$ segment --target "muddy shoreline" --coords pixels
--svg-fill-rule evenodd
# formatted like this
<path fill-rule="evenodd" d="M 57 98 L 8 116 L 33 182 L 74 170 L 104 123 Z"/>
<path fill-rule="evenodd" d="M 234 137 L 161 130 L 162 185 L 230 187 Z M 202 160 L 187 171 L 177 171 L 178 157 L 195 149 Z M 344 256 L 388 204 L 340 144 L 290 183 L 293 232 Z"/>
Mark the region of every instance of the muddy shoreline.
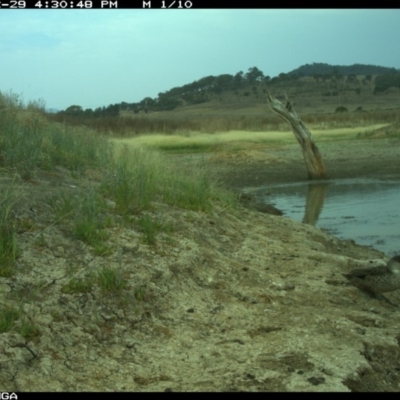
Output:
<path fill-rule="evenodd" d="M 328 173 L 329 179 L 355 178 L 400 179 L 400 164 L 399 155 L 400 139 L 382 139 L 380 140 L 360 140 L 317 143 L 325 162 Z M 216 161 L 210 156 L 211 167 L 218 171 L 218 176 L 227 187 L 235 190 L 239 190 L 247 187 L 262 186 L 271 184 L 300 182 L 307 180 L 307 174 L 299 145 L 297 144 L 288 145 L 277 148 L 263 150 L 266 156 L 264 161 L 260 155 L 260 151 L 257 152 L 257 158 L 253 159 L 251 150 L 241 159 L 223 161 L 221 156 Z"/>

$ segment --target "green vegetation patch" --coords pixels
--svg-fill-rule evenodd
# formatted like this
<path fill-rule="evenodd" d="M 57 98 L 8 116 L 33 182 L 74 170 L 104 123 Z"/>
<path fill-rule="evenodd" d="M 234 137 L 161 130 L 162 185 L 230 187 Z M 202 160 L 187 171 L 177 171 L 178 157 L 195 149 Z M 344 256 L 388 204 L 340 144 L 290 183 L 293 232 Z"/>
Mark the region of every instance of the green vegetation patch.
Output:
<path fill-rule="evenodd" d="M 150 209 L 152 202 L 157 200 L 183 208 L 204 211 L 210 211 L 212 201 L 227 201 L 226 191 L 220 188 L 215 179 L 212 178 L 205 166 L 197 165 L 189 167 L 182 167 L 172 164 L 168 158 L 159 152 L 140 146 L 126 146 L 118 147 L 116 153 L 116 158 L 101 187 L 103 195 L 113 200 L 116 205 L 116 211 L 122 215 L 137 214 L 142 211 Z"/>
<path fill-rule="evenodd" d="M 72 235 L 76 238 L 93 246 L 97 255 L 103 255 L 109 252 L 109 247 L 103 243 L 109 237 L 105 229 L 112 224 L 105 201 L 97 189 L 91 189 L 87 194 L 61 194 L 58 196 L 53 196 L 48 199 L 49 204 L 55 212 L 57 216 L 57 222 L 61 223 L 64 219 L 69 220 L 72 224 Z"/>
<path fill-rule="evenodd" d="M 22 336 L 27 339 L 32 339 L 39 336 L 41 333 L 39 328 L 27 318 L 23 318 L 19 332 L 20 332 L 21 336 Z"/>
<path fill-rule="evenodd" d="M 103 267 L 97 274 L 97 281 L 101 289 L 105 292 L 119 293 L 127 287 L 128 283 L 124 276 L 124 272 L 122 268 Z"/>
<path fill-rule="evenodd" d="M 0 187 L 0 276 L 8 277 L 13 274 L 15 260 L 16 260 L 18 252 L 17 242 L 17 238 L 13 221 L 11 216 L 16 202 L 20 194 L 13 186 L 9 187 Z"/>
<path fill-rule="evenodd" d="M 149 207 L 152 200 L 154 200 L 159 190 L 158 185 L 159 178 L 163 167 L 159 159 L 155 153 L 141 148 L 135 148 L 131 149 L 125 147 L 118 150 L 116 157 L 102 185 L 102 190 L 105 195 L 115 201 L 117 212 L 123 215 L 126 215 L 138 212 Z"/>
<path fill-rule="evenodd" d="M 62 166 L 75 172 L 82 172 L 89 167 L 102 167 L 108 162 L 112 155 L 112 147 L 108 141 L 91 129 L 83 127 L 71 127 L 61 123 L 50 123 L 43 112 L 32 110 L 32 107 L 24 107 L 17 95 L 5 95 L 0 92 L 0 165 L 16 168 L 24 180 L 31 180 L 34 176 L 34 171 L 39 168 L 50 170 L 56 166 Z"/>
<path fill-rule="evenodd" d="M 148 214 L 143 214 L 145 215 L 141 215 L 137 222 L 139 228 L 143 235 L 143 239 L 144 243 L 152 245 L 156 243 L 156 237 L 159 232 L 166 231 L 171 231 L 173 230 L 172 226 L 167 225 L 162 221 L 160 217 L 152 217 Z"/>
<path fill-rule="evenodd" d="M 18 309 L 11 307 L 7 306 L 0 309 L 0 333 L 8 332 L 13 326 L 15 321 L 20 317 L 21 313 Z"/>
<path fill-rule="evenodd" d="M 104 229 L 106 216 L 105 214 L 106 208 L 103 200 L 96 191 L 92 190 L 85 196 L 78 198 L 77 208 L 75 209 L 74 218 L 73 235 L 77 238 L 89 244 L 94 245 L 101 241 L 104 241 L 108 236 Z"/>
<path fill-rule="evenodd" d="M 67 282 L 63 287 L 62 291 L 65 293 L 84 293 L 91 292 L 94 284 L 95 282 L 95 278 L 92 274 L 88 276 L 82 277 L 83 278 L 74 277 Z"/>

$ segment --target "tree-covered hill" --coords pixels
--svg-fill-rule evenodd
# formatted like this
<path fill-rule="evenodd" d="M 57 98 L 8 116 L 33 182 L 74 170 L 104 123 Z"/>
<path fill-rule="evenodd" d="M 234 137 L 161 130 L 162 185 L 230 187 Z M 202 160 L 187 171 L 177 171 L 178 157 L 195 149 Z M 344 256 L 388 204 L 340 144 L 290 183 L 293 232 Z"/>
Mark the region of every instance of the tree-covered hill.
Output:
<path fill-rule="evenodd" d="M 322 75 L 338 75 L 346 76 L 354 74 L 357 75 L 379 75 L 391 73 L 398 71 L 394 68 L 391 68 L 373 65 L 359 64 L 354 64 L 349 66 L 333 65 L 328 64 L 324 63 L 313 63 L 311 64 L 306 64 L 288 73 L 288 75 L 297 75 L 301 77 L 307 76 Z"/>
<path fill-rule="evenodd" d="M 282 89 L 287 93 L 303 93 L 312 91 L 323 96 L 335 96 L 341 91 L 353 91 L 358 94 L 362 91 L 369 90 L 371 94 L 381 93 L 391 87 L 400 88 L 400 70 L 373 65 L 357 64 L 348 66 L 332 65 L 321 63 L 313 63 L 301 66 L 287 73 L 281 73 L 277 76 L 272 78 L 256 67 L 249 68 L 247 72 L 240 71 L 233 75 L 229 74 L 224 74 L 216 76 L 207 76 L 190 83 L 159 93 L 156 98 L 146 97 L 140 101 L 131 103 L 123 101 L 118 104 L 112 104 L 94 109 L 84 109 L 78 105 L 73 105 L 58 113 L 60 116 L 93 118 L 118 116 L 122 110 L 134 113 L 148 112 L 169 111 L 179 108 L 213 101 L 230 102 L 264 98 L 267 89 Z"/>

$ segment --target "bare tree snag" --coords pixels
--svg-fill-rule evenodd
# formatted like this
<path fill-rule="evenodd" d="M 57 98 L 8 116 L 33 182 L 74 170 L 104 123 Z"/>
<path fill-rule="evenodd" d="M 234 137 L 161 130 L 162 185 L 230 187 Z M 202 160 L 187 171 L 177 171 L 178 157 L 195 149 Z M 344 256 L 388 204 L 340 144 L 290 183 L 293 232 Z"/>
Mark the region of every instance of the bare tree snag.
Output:
<path fill-rule="evenodd" d="M 321 155 L 313 140 L 311 133 L 300 119 L 289 101 L 286 101 L 286 105 L 284 105 L 278 100 L 273 98 L 268 91 L 267 94 L 268 104 L 271 110 L 289 123 L 295 136 L 301 147 L 308 175 L 308 179 L 312 180 L 317 179 L 327 179 L 326 168 Z"/>

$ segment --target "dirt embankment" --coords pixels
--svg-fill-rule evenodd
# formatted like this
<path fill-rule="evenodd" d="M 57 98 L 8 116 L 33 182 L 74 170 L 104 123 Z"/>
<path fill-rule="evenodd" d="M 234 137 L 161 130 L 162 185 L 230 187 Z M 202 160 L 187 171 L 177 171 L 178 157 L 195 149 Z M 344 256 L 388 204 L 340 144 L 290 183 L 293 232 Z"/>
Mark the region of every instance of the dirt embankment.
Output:
<path fill-rule="evenodd" d="M 16 329 L 0 334 L 0 391 L 7 391 L 223 391 L 305 391 L 400 390 L 399 310 L 386 302 L 374 299 L 347 284 L 342 274 L 361 265 L 378 265 L 383 259 L 379 252 L 339 240 L 313 227 L 283 218 L 245 209 L 233 210 L 215 209 L 210 215 L 158 205 L 151 211 L 174 229 L 158 235 L 155 246 L 143 243 L 141 234 L 132 223 L 110 228 L 110 245 L 115 250 L 107 256 L 95 256 L 91 247 L 71 238 L 67 231 L 52 223 L 54 218 L 45 200 L 45 193 L 78 191 L 82 184 L 60 170 L 21 187 L 29 196 L 17 206 L 17 216 L 30 227 L 17 233 L 21 251 L 15 276 L 0 279 L 1 305 L 22 306 L 25 317 L 40 328 L 40 336 L 26 340 Z M 394 149 L 400 142 L 375 142 L 320 145 L 332 177 L 366 176 L 400 172 Z M 250 161 L 214 162 L 228 186 L 237 188 L 259 184 L 304 179 L 305 173 L 298 146 L 287 146 L 270 155 L 277 158 L 276 164 Z M 128 285 L 121 295 L 104 295 L 96 285 L 86 293 L 65 294 L 62 289 L 71 276 L 68 271 L 73 268 L 83 274 L 106 265 L 123 269 Z M 388 294 L 392 301 L 400 303 L 400 294 Z M 132 295 L 140 288 L 142 297 Z M 3 175 L 1 185 L 8 185 Z M 85 184 L 97 184 L 89 179 Z"/>

